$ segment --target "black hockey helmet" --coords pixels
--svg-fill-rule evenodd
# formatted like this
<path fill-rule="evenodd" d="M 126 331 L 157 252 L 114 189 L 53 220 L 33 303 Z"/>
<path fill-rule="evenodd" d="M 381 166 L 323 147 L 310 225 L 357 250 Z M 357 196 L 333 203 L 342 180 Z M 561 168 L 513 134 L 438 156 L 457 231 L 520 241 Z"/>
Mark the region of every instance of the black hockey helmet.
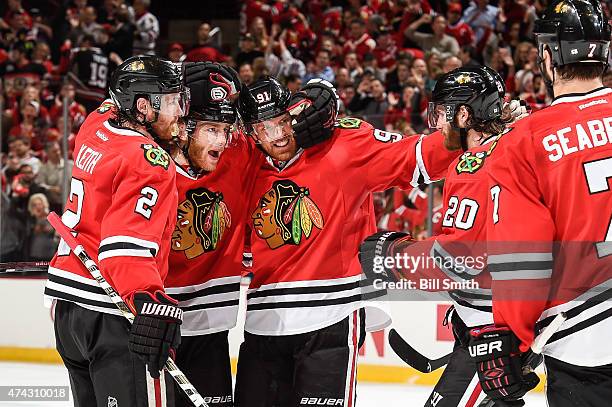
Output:
<path fill-rule="evenodd" d="M 286 113 L 289 106 L 291 95 L 289 90 L 274 77 L 267 76 L 260 79 L 240 92 L 239 105 L 239 111 L 243 121 L 247 126 L 252 124 L 274 118 Z"/>
<path fill-rule="evenodd" d="M 140 97 L 144 97 L 149 100 L 153 109 L 157 112 L 164 111 L 164 95 L 175 95 L 179 98 L 180 116 L 187 114 L 189 107 L 189 91 L 185 88 L 179 68 L 171 62 L 155 56 L 145 55 L 130 57 L 117 67 L 110 78 L 109 93 L 111 98 L 117 107 L 119 113 L 136 122 L 144 125 L 148 124 L 138 121 L 135 109 L 136 100 Z"/>
<path fill-rule="evenodd" d="M 602 8 L 602 0 L 552 0 L 541 18 L 535 22 L 534 33 L 538 44 L 539 56 L 542 57 L 546 47 L 550 49 L 554 66 L 562 66 L 567 64 L 583 62 L 600 62 L 607 65 L 611 32 L 610 26 Z"/>
<path fill-rule="evenodd" d="M 437 81 L 432 94 L 432 100 L 429 104 L 428 111 L 428 121 L 431 128 L 437 128 L 440 116 L 444 115 L 447 122 L 454 126 L 455 115 L 462 104 L 470 107 L 474 119 L 479 122 L 486 122 L 501 117 L 503 105 L 503 99 L 505 92 L 505 87 L 503 81 L 497 72 L 487 67 L 460 67 L 444 75 Z"/>

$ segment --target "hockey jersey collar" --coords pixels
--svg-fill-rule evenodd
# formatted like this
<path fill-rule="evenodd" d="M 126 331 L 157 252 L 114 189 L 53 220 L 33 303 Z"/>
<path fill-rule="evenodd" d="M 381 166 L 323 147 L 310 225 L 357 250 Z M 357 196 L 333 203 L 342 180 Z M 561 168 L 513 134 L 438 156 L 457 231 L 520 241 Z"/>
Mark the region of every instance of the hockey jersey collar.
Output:
<path fill-rule="evenodd" d="M 550 106 L 562 103 L 570 103 L 588 99 L 603 96 L 612 93 L 612 89 L 607 87 L 601 87 L 585 93 L 573 93 L 562 95 L 554 99 Z"/>
<path fill-rule="evenodd" d="M 292 157 L 289 161 L 285 162 L 281 162 L 275 163 L 275 159 L 274 161 L 270 156 L 266 155 L 266 160 L 270 166 L 277 170 L 278 172 L 282 172 L 282 171 L 290 166 L 299 159 L 304 151 L 301 147 L 296 153 L 294 157 Z"/>
<path fill-rule="evenodd" d="M 113 133 L 125 136 L 133 136 L 146 137 L 145 135 L 135 130 L 115 125 L 108 120 L 103 121 L 103 126 Z"/>

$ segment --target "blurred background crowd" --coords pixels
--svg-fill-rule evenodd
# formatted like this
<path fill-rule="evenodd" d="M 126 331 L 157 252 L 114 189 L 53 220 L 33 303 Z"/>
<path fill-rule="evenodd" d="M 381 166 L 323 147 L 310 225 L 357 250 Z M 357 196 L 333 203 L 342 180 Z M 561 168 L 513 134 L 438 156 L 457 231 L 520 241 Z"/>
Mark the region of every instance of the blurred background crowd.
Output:
<path fill-rule="evenodd" d="M 60 211 L 68 193 L 75 135 L 87 114 L 105 98 L 108 78 L 116 66 L 131 55 L 156 54 L 175 61 L 214 61 L 233 66 L 247 86 L 263 75 L 278 76 L 293 92 L 312 78 L 323 78 L 335 84 L 341 100 L 341 114 L 363 118 L 379 129 L 408 135 L 428 132 L 425 119 L 428 100 L 438 76 L 458 67 L 484 64 L 497 70 L 505 80 L 508 97 L 521 97 L 536 111 L 550 103 L 536 62 L 537 54 L 532 33 L 535 21 L 546 6 L 548 0 L 294 0 L 276 1 L 98 0 L 8 0 L 0 5 L 1 143 L 1 218 L 0 261 L 32 261 L 50 259 L 58 242 L 45 219 L 50 210 Z M 375 194 L 375 207 L 379 228 L 412 232 L 416 236 L 424 236 L 428 224 L 436 234 L 440 231 L 443 185 L 428 189 L 392 190 Z M 604 0 L 604 7 L 610 11 L 612 1 Z M 604 79 L 607 86 L 612 82 L 610 72 Z"/>

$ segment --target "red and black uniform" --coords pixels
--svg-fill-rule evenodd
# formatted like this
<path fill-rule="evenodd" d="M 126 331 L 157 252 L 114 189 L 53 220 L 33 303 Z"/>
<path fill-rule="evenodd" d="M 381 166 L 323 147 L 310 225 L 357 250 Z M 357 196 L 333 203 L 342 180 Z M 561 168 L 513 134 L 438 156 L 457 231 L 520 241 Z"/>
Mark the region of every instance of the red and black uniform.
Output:
<path fill-rule="evenodd" d="M 376 230 L 372 193 L 396 186 L 405 188 L 442 177 L 450 163 L 458 153 L 447 152 L 443 145 L 443 136 L 438 132 L 428 136 L 403 137 L 399 134 L 374 129 L 370 124 L 357 119 L 346 118 L 340 120 L 332 140 L 302 151 L 282 166 L 269 160 L 259 169 L 250 207 L 254 277 L 248 294 L 245 341 L 241 349 L 236 392 L 237 405 L 260 406 L 289 402 L 293 405 L 307 405 L 313 397 L 333 399 L 334 405 L 353 406 L 357 355 L 364 326 L 362 308 L 367 300 L 385 293 L 362 285 L 362 272 L 357 256 L 359 244 Z M 388 317 L 369 312 L 367 323 L 371 329 L 381 329 L 389 322 Z"/>
<path fill-rule="evenodd" d="M 164 280 L 168 272 L 167 261 L 176 215 L 175 167 L 168 154 L 151 139 L 136 131 L 115 125 L 110 119 L 113 104 L 105 103 L 87 117 L 76 138 L 70 194 L 61 220 L 76 232 L 76 238 L 100 268 L 102 275 L 127 302 L 136 291 L 153 292 L 164 289 Z M 152 379 L 143 363 L 128 351 L 129 324 L 106 294 L 63 241 L 58 250 L 49 267 L 49 278 L 45 290 L 45 301 L 57 300 L 55 319 L 57 348 L 67 367 L 79 405 L 103 406 L 115 399 L 118 405 L 148 406 L 149 400 L 164 401 L 172 395 L 172 386 L 165 387 L 166 379 Z"/>
<path fill-rule="evenodd" d="M 612 378 L 612 353 L 608 350 L 612 337 L 612 303 L 610 299 L 612 279 L 612 195 L 609 180 L 612 175 L 612 89 L 600 88 L 585 94 L 570 94 L 557 98 L 552 105 L 517 123 L 515 129 L 501 140 L 486 167 L 489 174 L 489 188 L 499 191 L 498 205 L 489 205 L 488 233 L 488 267 L 492 277 L 494 321 L 496 325 L 509 327 L 521 341 L 520 351 L 527 351 L 538 333 L 560 312 L 566 312 L 568 318 L 543 348 L 548 376 L 548 397 L 551 405 L 567 405 L 567 400 L 584 397 L 594 401 L 596 392 L 601 398 L 599 404 L 577 403 L 587 405 L 603 405 L 609 401 Z M 585 387 L 574 397 L 575 389 L 563 383 L 584 383 Z M 584 382 L 594 377 L 600 384 Z M 565 379 L 573 376 L 573 381 Z"/>
<path fill-rule="evenodd" d="M 176 224 L 172 237 L 169 264 L 170 272 L 166 280 L 166 292 L 179 301 L 179 305 L 184 311 L 181 329 L 182 341 L 177 353 L 177 364 L 189 378 L 210 406 L 232 406 L 232 384 L 228 337 L 228 330 L 235 326 L 237 317 L 241 274 L 244 269 L 242 264 L 247 220 L 248 200 L 255 181 L 254 174 L 264 157 L 244 135 L 240 135 L 235 143 L 224 151 L 215 170 L 196 179 L 177 166 L 178 210 Z M 177 406 L 191 406 L 190 400 L 177 398 Z"/>
<path fill-rule="evenodd" d="M 445 370 L 425 405 L 441 407 L 476 407 L 486 396 L 482 391 L 474 363 L 468 352 L 469 329 L 493 323 L 490 275 L 484 271 L 486 258 L 487 208 L 491 199 L 485 169 L 488 158 L 497 145 L 498 136 L 488 138 L 483 145 L 470 149 L 455 160 L 449 168 L 444 185 L 444 205 L 439 208 L 436 223 L 441 229 L 433 237 L 406 247 L 401 253 L 416 258 L 436 260 L 426 263 L 421 263 L 422 267 L 404 274 L 407 279 L 414 281 L 418 288 L 422 280 L 435 280 L 437 285 L 429 285 L 433 291 L 444 288 L 444 281 L 462 284 L 466 287 L 449 291 L 454 307 L 451 317 L 455 342 L 453 354 Z"/>

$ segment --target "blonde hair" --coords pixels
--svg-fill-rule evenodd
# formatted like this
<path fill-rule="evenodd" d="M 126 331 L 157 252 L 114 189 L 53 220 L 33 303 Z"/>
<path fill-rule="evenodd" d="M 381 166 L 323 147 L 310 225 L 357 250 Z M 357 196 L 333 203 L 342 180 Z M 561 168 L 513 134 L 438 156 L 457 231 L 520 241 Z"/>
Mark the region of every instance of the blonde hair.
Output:
<path fill-rule="evenodd" d="M 34 201 L 37 199 L 41 200 L 47 212 L 49 211 L 49 202 L 46 196 L 42 193 L 36 193 L 32 195 L 31 195 L 28 201 L 28 212 L 33 216 L 34 216 L 33 209 L 34 205 Z"/>

